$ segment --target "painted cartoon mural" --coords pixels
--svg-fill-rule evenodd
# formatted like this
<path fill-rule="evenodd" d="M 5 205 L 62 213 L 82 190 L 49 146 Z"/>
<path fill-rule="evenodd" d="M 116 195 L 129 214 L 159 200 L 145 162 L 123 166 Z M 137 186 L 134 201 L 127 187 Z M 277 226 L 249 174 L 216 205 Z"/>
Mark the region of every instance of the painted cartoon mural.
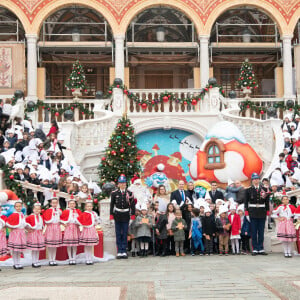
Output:
<path fill-rule="evenodd" d="M 147 183 L 148 186 L 152 186 L 155 190 L 159 184 L 166 183 L 166 187 L 171 191 L 177 188 L 178 181 L 183 180 L 187 183 L 191 178 L 189 172 L 189 166 L 193 158 L 199 149 L 202 143 L 201 138 L 186 131 L 174 129 L 168 130 L 159 129 L 145 132 L 142 133 L 137 136 L 138 148 L 140 149 L 138 153 L 143 172 L 142 177 L 143 181 Z"/>
<path fill-rule="evenodd" d="M 262 160 L 253 149 L 246 141 L 242 133 L 233 123 L 225 121 L 217 123 L 207 134 L 201 148 L 193 159 L 190 166 L 190 175 L 195 180 L 200 179 L 204 179 L 208 181 L 216 181 L 222 184 L 227 184 L 228 180 L 239 180 L 247 184 L 253 172 L 260 174 L 262 170 L 263 164 Z"/>

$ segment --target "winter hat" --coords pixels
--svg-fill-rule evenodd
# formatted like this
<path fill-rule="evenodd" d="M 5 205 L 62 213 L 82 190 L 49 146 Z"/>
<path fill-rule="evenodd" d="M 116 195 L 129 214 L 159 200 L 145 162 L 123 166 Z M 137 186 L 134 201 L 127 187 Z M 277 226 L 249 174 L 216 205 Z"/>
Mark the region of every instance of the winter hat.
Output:
<path fill-rule="evenodd" d="M 296 148 L 294 148 L 292 155 L 292 157 L 294 157 L 298 158 L 298 154 L 296 150 Z"/>
<path fill-rule="evenodd" d="M 277 170 L 273 171 L 273 172 L 271 176 L 270 182 L 272 181 L 276 181 L 278 186 L 284 185 L 284 181 L 282 177 L 282 173 L 278 170 Z"/>
<path fill-rule="evenodd" d="M 288 131 L 288 128 L 286 123 L 284 123 L 282 130 L 284 131 Z"/>
<path fill-rule="evenodd" d="M 286 174 L 285 173 L 290 171 L 286 165 L 282 165 L 281 170 L 282 174 Z"/>
<path fill-rule="evenodd" d="M 217 199 L 215 203 L 217 205 L 221 205 L 225 204 L 225 201 L 221 199 Z"/>
<path fill-rule="evenodd" d="M 232 203 L 230 204 L 230 208 L 228 209 L 232 210 L 236 210 L 236 204 Z"/>
<path fill-rule="evenodd" d="M 146 203 L 142 203 L 140 207 L 141 212 L 143 210 L 147 210 L 147 206 Z"/>
<path fill-rule="evenodd" d="M 286 188 L 291 188 L 293 185 L 289 177 L 287 175 L 286 177 Z"/>
<path fill-rule="evenodd" d="M 300 117 L 297 113 L 294 118 L 295 119 L 300 118 Z"/>
<path fill-rule="evenodd" d="M 204 212 L 205 213 L 209 212 L 210 214 L 211 212 L 211 208 L 210 210 L 209 206 L 206 206 Z"/>
<path fill-rule="evenodd" d="M 296 167 L 295 169 L 294 167 L 294 175 L 293 173 L 292 178 L 298 180 L 296 181 L 300 181 L 300 169 Z"/>
<path fill-rule="evenodd" d="M 299 135 L 298 131 L 295 131 L 292 136 L 291 138 L 294 139 L 298 140 Z"/>
<path fill-rule="evenodd" d="M 17 163 L 19 164 L 15 164 L 14 167 L 15 170 L 21 169 L 24 170 L 25 166 L 21 163 Z"/>
<path fill-rule="evenodd" d="M 237 211 L 242 210 L 244 213 L 244 204 L 240 204 L 237 209 Z"/>
<path fill-rule="evenodd" d="M 227 213 L 228 211 L 228 209 L 226 205 L 221 205 L 219 208 L 219 215 L 221 215 L 223 213 Z"/>
<path fill-rule="evenodd" d="M 136 203 L 135 208 L 135 210 L 140 211 L 141 210 L 141 206 L 140 203 Z"/>
<path fill-rule="evenodd" d="M 292 127 L 296 128 L 296 124 L 294 122 L 290 122 L 288 125 L 291 127 Z"/>
<path fill-rule="evenodd" d="M 284 138 L 289 138 L 290 140 L 291 136 L 290 133 L 286 132 L 284 132 L 283 135 Z"/>
<path fill-rule="evenodd" d="M 65 139 L 64 133 L 58 133 L 57 137 L 57 141 L 58 140 L 64 141 Z"/>

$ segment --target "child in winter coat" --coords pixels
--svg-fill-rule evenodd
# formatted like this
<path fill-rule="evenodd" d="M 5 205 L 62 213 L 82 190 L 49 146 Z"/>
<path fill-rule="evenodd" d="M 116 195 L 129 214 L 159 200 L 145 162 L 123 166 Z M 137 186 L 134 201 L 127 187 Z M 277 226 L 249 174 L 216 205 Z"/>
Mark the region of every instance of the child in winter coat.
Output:
<path fill-rule="evenodd" d="M 194 256 L 196 251 L 199 251 L 200 255 L 203 255 L 204 251 L 204 247 L 202 239 L 203 238 L 202 229 L 202 224 L 199 216 L 200 212 L 200 210 L 196 208 L 193 208 L 192 212 L 191 227 L 189 235 L 191 239 L 191 255 Z"/>
<path fill-rule="evenodd" d="M 167 237 L 168 239 L 167 230 L 168 220 L 166 214 L 166 204 L 164 201 L 160 201 L 159 204 L 157 218 L 158 216 L 158 219 L 156 223 L 156 228 L 157 248 L 157 253 L 155 254 L 162 256 L 162 257 L 166 256 L 167 244 Z"/>
<path fill-rule="evenodd" d="M 0 257 L 6 254 L 7 253 L 7 249 L 6 232 L 5 227 L 7 218 L 4 216 L 0 215 Z M 0 209 L 1 211 L 1 206 Z"/>
<path fill-rule="evenodd" d="M 213 253 L 213 239 L 216 234 L 216 224 L 215 219 L 211 217 L 211 211 L 209 207 L 207 205 L 204 210 L 205 215 L 202 219 L 202 224 L 203 234 L 205 238 L 205 247 L 206 255 L 212 255 Z"/>
<path fill-rule="evenodd" d="M 141 214 L 136 218 L 136 222 L 135 226 L 137 227 L 136 236 L 139 242 L 140 246 L 140 257 L 146 257 L 148 254 L 149 247 L 149 243 L 151 239 L 152 218 L 151 217 L 148 213 L 146 202 L 141 205 Z"/>
<path fill-rule="evenodd" d="M 191 239 L 189 235 L 191 227 L 191 223 L 192 215 L 193 204 L 191 203 L 187 203 L 189 204 L 184 204 L 181 208 L 182 212 L 182 216 L 185 221 L 187 225 L 187 230 L 186 228 L 185 232 L 184 250 L 186 254 L 190 253 L 191 243 Z"/>
<path fill-rule="evenodd" d="M 218 231 L 219 237 L 219 255 L 228 255 L 229 245 L 229 238 L 230 226 L 231 226 L 227 216 L 227 212 L 228 210 L 226 205 L 221 205 L 219 208 L 219 216 L 216 220 L 216 226 Z"/>
<path fill-rule="evenodd" d="M 239 205 L 237 210 L 239 215 L 240 215 L 241 225 L 241 244 L 242 254 L 249 254 L 250 252 L 250 244 L 251 230 L 250 223 L 244 214 L 244 205 L 242 204 L 240 205 Z"/>
<path fill-rule="evenodd" d="M 182 213 L 180 209 L 177 209 L 175 215 L 176 217 L 172 224 L 171 228 L 174 233 L 175 249 L 177 258 L 178 257 L 181 255 L 181 256 L 185 256 L 184 249 L 183 249 L 185 238 L 185 231 L 187 228 L 186 222 L 185 221 L 182 217 Z"/>
<path fill-rule="evenodd" d="M 232 250 L 232 254 L 240 254 L 239 249 L 239 244 L 241 229 L 241 221 L 240 217 L 236 212 L 236 206 L 235 204 L 231 204 L 230 209 L 230 213 L 228 217 L 229 221 L 231 225 L 231 233 L 230 237 Z"/>
<path fill-rule="evenodd" d="M 137 222 L 137 218 L 140 214 L 140 210 L 141 208 L 139 204 L 136 204 L 135 209 L 135 216 L 136 216 L 135 220 L 133 220 L 129 226 L 129 233 L 131 245 L 131 251 L 132 257 L 135 257 L 137 253 L 139 250 L 139 245 L 137 237 L 137 228 L 136 224 Z"/>
<path fill-rule="evenodd" d="M 282 204 L 278 206 L 275 210 L 273 210 L 272 218 L 278 218 L 279 222 L 277 228 L 277 239 L 281 241 L 283 246 L 284 254 L 286 258 L 292 258 L 292 245 L 295 240 L 296 242 L 296 232 L 295 227 L 293 224 L 293 219 L 296 209 L 294 206 L 289 204 L 289 197 L 286 195 L 282 195 Z"/>

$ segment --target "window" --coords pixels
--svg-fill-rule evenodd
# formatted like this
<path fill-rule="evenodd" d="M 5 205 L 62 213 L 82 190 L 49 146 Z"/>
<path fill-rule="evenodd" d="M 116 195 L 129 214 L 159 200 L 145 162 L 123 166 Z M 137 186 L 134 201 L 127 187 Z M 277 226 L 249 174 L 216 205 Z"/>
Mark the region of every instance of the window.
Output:
<path fill-rule="evenodd" d="M 207 169 L 220 169 L 225 167 L 224 158 L 224 156 L 225 148 L 223 143 L 215 138 L 211 138 L 210 140 L 205 147 L 204 151 L 205 151 L 207 156 L 207 160 L 205 165 L 204 168 Z"/>

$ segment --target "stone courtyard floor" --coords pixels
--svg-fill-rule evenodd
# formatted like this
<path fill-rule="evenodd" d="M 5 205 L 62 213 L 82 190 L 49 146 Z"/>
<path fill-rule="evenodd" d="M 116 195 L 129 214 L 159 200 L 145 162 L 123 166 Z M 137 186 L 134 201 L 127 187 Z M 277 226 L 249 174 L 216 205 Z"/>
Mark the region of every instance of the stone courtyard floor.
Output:
<path fill-rule="evenodd" d="M 234 256 L 222 257 L 214 255 L 209 257 L 192 256 L 180 257 L 166 257 L 130 258 L 126 260 L 115 260 L 103 263 L 98 263 L 92 266 L 81 265 L 73 266 L 68 265 L 55 267 L 46 266 L 39 269 L 29 267 L 16 271 L 9 267 L 2 267 L 0 274 L 0 300 L 58 300 L 62 299 L 99 300 L 130 299 L 134 300 L 163 299 L 300 299 L 300 255 L 289 260 L 278 254 L 271 254 L 267 256 Z"/>

